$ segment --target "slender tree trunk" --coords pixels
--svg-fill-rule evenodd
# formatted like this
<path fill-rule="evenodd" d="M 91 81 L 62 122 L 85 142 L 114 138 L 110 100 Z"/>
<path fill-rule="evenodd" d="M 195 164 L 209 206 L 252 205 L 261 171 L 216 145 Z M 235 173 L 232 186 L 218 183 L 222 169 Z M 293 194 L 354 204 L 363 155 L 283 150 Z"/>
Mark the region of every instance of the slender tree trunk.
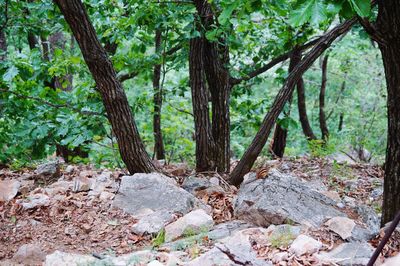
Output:
<path fill-rule="evenodd" d="M 226 67 L 229 62 L 229 50 L 223 39 L 216 42 L 212 42 L 207 39 L 202 31 L 202 40 L 204 44 L 203 57 L 204 55 L 204 70 L 209 90 L 211 95 L 212 111 L 212 134 L 214 142 L 214 152 L 209 160 L 215 160 L 215 169 L 207 169 L 210 170 L 216 170 L 222 173 L 229 172 L 230 164 L 230 118 L 229 111 L 231 84 L 230 83 L 230 75 Z M 214 23 L 215 17 L 212 11 L 211 6 L 206 0 L 195 0 L 194 2 L 204 30 L 209 30 Z"/>
<path fill-rule="evenodd" d="M 302 77 L 301 76 L 299 80 L 297 83 L 297 90 L 298 106 L 299 118 L 302 128 L 303 132 L 307 139 L 308 140 L 313 140 L 317 139 L 311 127 L 308 119 L 306 103 L 305 90 L 304 81 Z M 301 57 L 301 52 L 297 52 L 296 54 L 300 59 Z"/>
<path fill-rule="evenodd" d="M 344 120 L 343 122 L 344 117 L 344 113 L 342 113 L 344 112 L 340 113 L 339 117 L 338 132 L 341 132 L 343 128 L 343 124 Z"/>
<path fill-rule="evenodd" d="M 54 0 L 63 14 L 66 21 L 69 25 L 81 50 L 88 67 L 92 74 L 97 86 L 97 88 L 100 93 L 110 122 L 117 139 L 121 156 L 130 173 L 145 172 L 153 172 L 155 168 L 150 159 L 140 138 L 128 100 L 120 82 L 118 80 L 114 69 L 104 49 L 97 38 L 95 30 L 91 23 L 84 6 L 80 0 Z"/>
<path fill-rule="evenodd" d="M 288 135 L 288 129 L 285 129 L 277 123 L 275 128 L 274 135 L 272 142 L 271 149 L 272 154 L 280 158 L 282 158 L 284 154 L 284 152 L 286 145 L 287 133 Z M 291 73 L 296 66 L 301 60 L 300 57 L 296 55 L 296 52 L 291 56 L 289 66 L 288 72 Z M 289 106 L 289 110 L 285 113 L 284 111 L 284 117 L 289 119 L 290 115 L 290 111 L 292 99 L 292 95 L 290 95 L 288 102 Z"/>
<path fill-rule="evenodd" d="M 155 144 L 154 149 L 155 156 L 157 160 L 165 159 L 165 153 L 162 134 L 161 127 L 161 119 L 162 97 L 162 89 L 160 85 L 161 73 L 161 64 L 154 65 L 153 76 L 153 85 L 154 95 L 153 100 L 154 104 L 153 123 L 153 131 Z M 156 53 L 160 54 L 161 50 L 162 34 L 160 30 L 156 30 L 155 39 L 155 49 Z"/>
<path fill-rule="evenodd" d="M 377 28 L 379 32 L 383 36 L 385 43 L 378 44 L 382 54 L 387 86 L 388 131 L 385 169 L 383 202 L 382 225 L 392 220 L 400 209 L 400 118 L 400 49 L 400 6 L 397 0 L 386 0 L 384 1 L 378 1 L 379 10 L 377 20 Z"/>
<path fill-rule="evenodd" d="M 0 62 L 5 60 L 7 57 L 7 43 L 6 36 L 4 32 L 4 28 L 3 30 L 0 30 Z"/>
<path fill-rule="evenodd" d="M 291 72 L 283 86 L 276 97 L 275 100 L 266 116 L 265 116 L 260 128 L 252 142 L 231 174 L 230 182 L 234 185 L 240 185 L 243 180 L 243 176 L 250 171 L 255 161 L 262 150 L 269 136 L 271 129 L 287 101 L 290 97 L 294 89 L 294 86 L 299 80 L 304 73 L 314 62 L 332 43 L 335 39 L 349 31 L 351 27 L 355 24 L 357 18 L 352 18 L 337 26 L 331 30 L 322 37 L 321 38 L 310 52 L 306 54 L 297 67 Z"/>
<path fill-rule="evenodd" d="M 327 125 L 325 114 L 325 97 L 326 91 L 327 75 L 327 71 L 328 55 L 329 54 L 325 55 L 323 59 L 321 69 L 322 67 L 322 79 L 319 98 L 319 120 L 322 137 L 322 140 L 327 141 L 327 140 L 329 136 L 329 131 Z"/>
<path fill-rule="evenodd" d="M 205 83 L 204 64 L 203 57 L 204 43 L 201 37 L 190 39 L 189 65 L 190 83 L 191 88 L 195 130 L 196 152 L 196 171 L 200 172 L 212 170 L 215 166 L 214 153 L 214 142 L 211 131 L 211 127 L 208 104 L 209 100 L 209 95 Z"/>

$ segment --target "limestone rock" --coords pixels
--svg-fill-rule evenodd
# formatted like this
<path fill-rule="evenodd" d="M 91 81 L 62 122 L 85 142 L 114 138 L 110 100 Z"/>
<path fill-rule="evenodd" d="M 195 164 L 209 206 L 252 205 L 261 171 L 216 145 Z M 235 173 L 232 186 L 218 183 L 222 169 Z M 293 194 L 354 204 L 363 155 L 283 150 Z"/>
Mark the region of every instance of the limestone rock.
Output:
<path fill-rule="evenodd" d="M 68 165 L 65 169 L 65 173 L 71 174 L 72 173 L 75 171 L 75 167 L 72 165 Z"/>
<path fill-rule="evenodd" d="M 38 207 L 45 206 L 49 206 L 50 202 L 50 198 L 47 195 L 38 193 L 39 194 L 34 194 L 30 196 L 25 200 L 18 200 L 17 202 L 22 205 L 23 208 L 26 209 L 32 209 Z"/>
<path fill-rule="evenodd" d="M 238 220 L 234 220 L 232 221 L 231 221 L 219 224 L 213 227 L 208 234 L 207 233 L 209 239 L 214 240 L 221 239 L 230 236 L 236 231 L 252 227 L 251 225 L 243 221 Z"/>
<path fill-rule="evenodd" d="M 346 217 L 334 217 L 326 222 L 325 225 L 327 225 L 328 229 L 336 233 L 344 240 L 348 239 L 352 236 L 352 232 L 355 226 L 356 225 L 354 221 Z"/>
<path fill-rule="evenodd" d="M 14 255 L 12 260 L 15 262 L 20 263 L 26 265 L 41 265 L 45 258 L 45 254 L 41 249 L 39 245 L 35 244 L 27 244 L 20 246 L 18 250 Z"/>
<path fill-rule="evenodd" d="M 128 213 L 133 214 L 137 213 L 140 209 L 148 208 L 154 211 L 160 211 L 162 210 L 174 213 L 180 213 L 185 214 L 193 209 L 200 208 L 210 211 L 210 207 L 206 205 L 189 193 L 176 185 L 176 182 L 172 179 L 166 176 L 156 173 L 152 173 L 150 174 L 136 174 L 132 176 L 123 176 L 121 182 L 119 192 L 114 199 L 113 206 L 122 209 Z"/>
<path fill-rule="evenodd" d="M 204 178 L 200 178 L 193 176 L 189 176 L 185 178 L 182 184 L 182 188 L 189 192 L 193 194 L 198 191 L 201 190 L 206 189 L 212 185 L 210 181 L 208 179 Z"/>
<path fill-rule="evenodd" d="M 338 216 L 346 216 L 334 208 L 335 202 L 319 192 L 310 189 L 307 184 L 302 182 L 298 179 L 289 175 L 283 174 L 272 168 L 268 178 L 254 181 L 241 186 L 234 204 L 234 212 L 237 218 L 241 219 L 260 226 L 268 226 L 271 224 L 282 224 L 290 220 L 299 224 L 308 223 L 316 227 L 320 226 L 327 218 Z"/>
<path fill-rule="evenodd" d="M 201 209 L 196 210 L 192 211 L 180 218 L 176 221 L 170 224 L 165 227 L 165 240 L 168 242 L 177 238 L 185 234 L 195 234 L 200 232 L 204 230 L 208 231 L 214 223 L 212 217 L 205 212 L 205 211 Z"/>
<path fill-rule="evenodd" d="M 35 171 L 38 176 L 45 179 L 58 179 L 60 176 L 60 166 L 58 161 L 52 161 L 54 162 L 50 162 L 39 165 Z"/>
<path fill-rule="evenodd" d="M 163 211 L 157 211 L 159 212 L 154 212 L 143 217 L 135 224 L 132 226 L 131 231 L 135 233 L 140 235 L 147 234 L 156 234 L 167 224 L 174 220 L 174 215 L 171 213 Z"/>
<path fill-rule="evenodd" d="M 312 254 L 316 252 L 322 247 L 322 243 L 306 235 L 299 235 L 293 242 L 288 250 L 298 256 L 300 256 L 304 254 Z"/>
<path fill-rule="evenodd" d="M 327 263 L 336 263 L 337 265 L 348 266 L 362 266 L 367 264 L 373 252 L 373 249 L 370 244 L 366 243 L 357 243 L 344 243 L 340 245 L 333 250 L 329 252 L 320 254 L 318 256 L 321 260 Z"/>
<path fill-rule="evenodd" d="M 92 179 L 87 178 L 89 177 L 84 177 L 80 176 L 74 179 L 73 192 L 78 193 L 76 192 L 80 192 L 89 191 L 91 187 L 92 181 Z"/>
<path fill-rule="evenodd" d="M 72 266 L 85 265 L 89 265 L 93 264 L 98 260 L 92 256 L 69 253 L 65 253 L 60 251 L 55 251 L 55 252 L 51 254 L 46 256 L 44 264 L 44 266 Z"/>
<path fill-rule="evenodd" d="M 397 255 L 391 258 L 387 259 L 383 265 L 381 266 L 399 266 L 400 264 L 400 254 L 397 254 Z"/>
<path fill-rule="evenodd" d="M 290 245 L 300 234 L 301 232 L 301 227 L 299 226 L 293 226 L 286 224 L 282 224 L 284 225 L 270 225 L 267 229 L 266 235 L 268 240 L 272 245 L 277 247 Z"/>
<path fill-rule="evenodd" d="M 8 201 L 14 198 L 17 194 L 19 190 L 21 184 L 20 183 L 18 180 L 11 180 L 8 179 L 4 180 L 0 180 L 0 202 L 3 201 Z"/>

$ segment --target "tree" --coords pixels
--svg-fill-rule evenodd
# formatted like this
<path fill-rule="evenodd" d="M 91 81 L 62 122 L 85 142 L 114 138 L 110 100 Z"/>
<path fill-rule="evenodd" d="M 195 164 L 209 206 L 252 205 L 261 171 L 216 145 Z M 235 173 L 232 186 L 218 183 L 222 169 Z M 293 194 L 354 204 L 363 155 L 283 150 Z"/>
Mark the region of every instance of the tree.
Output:
<path fill-rule="evenodd" d="M 319 97 L 319 120 L 322 137 L 323 142 L 324 141 L 328 141 L 327 140 L 329 136 L 329 132 L 326 120 L 325 111 L 325 97 L 327 78 L 327 67 L 329 55 L 327 53 L 323 58 L 321 66 L 322 72 L 322 78 Z"/>
<path fill-rule="evenodd" d="M 320 38 L 310 52 L 306 54 L 302 60 L 290 74 L 275 99 L 269 111 L 264 118 L 261 126 L 252 142 L 231 174 L 230 181 L 233 185 L 239 185 L 243 180 L 243 176 L 250 171 L 251 168 L 264 146 L 267 140 L 273 125 L 276 121 L 283 108 L 293 91 L 295 85 L 303 74 L 312 64 L 332 43 L 336 39 L 340 36 L 348 32 L 355 23 L 357 18 L 352 18 L 335 27 Z"/>
<path fill-rule="evenodd" d="M 127 167 L 130 173 L 145 172 L 153 172 L 155 168 L 148 155 L 141 140 L 125 93 L 105 50 L 101 45 L 97 38 L 95 30 L 86 12 L 85 8 L 80 0 L 55 0 L 55 2 L 64 16 L 81 49 L 83 56 L 96 83 L 97 89 L 101 95 L 107 115 L 117 139 L 121 156 Z"/>

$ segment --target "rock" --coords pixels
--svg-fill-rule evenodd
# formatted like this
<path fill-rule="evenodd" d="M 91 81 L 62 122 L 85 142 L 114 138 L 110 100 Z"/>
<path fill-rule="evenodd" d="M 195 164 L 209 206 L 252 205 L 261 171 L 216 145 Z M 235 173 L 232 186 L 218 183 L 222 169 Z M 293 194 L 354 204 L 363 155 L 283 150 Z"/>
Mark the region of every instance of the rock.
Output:
<path fill-rule="evenodd" d="M 146 265 L 149 266 L 164 266 L 164 264 L 163 264 L 157 260 L 154 260 L 150 262 Z"/>
<path fill-rule="evenodd" d="M 353 191 L 351 190 L 356 190 L 358 186 L 358 181 L 356 180 L 345 180 L 344 183 L 345 186 L 348 190 Z"/>
<path fill-rule="evenodd" d="M 154 212 L 143 217 L 135 224 L 132 226 L 131 231 L 138 235 L 151 234 L 155 234 L 159 232 L 165 225 L 171 222 L 172 222 L 175 217 L 172 213 L 167 212 L 163 211 L 157 211 L 159 212 Z"/>
<path fill-rule="evenodd" d="M 322 194 L 333 200 L 337 202 L 340 202 L 341 200 L 339 193 L 335 191 L 321 191 Z"/>
<path fill-rule="evenodd" d="M 186 264 L 192 266 L 199 266 L 230 265 L 245 265 L 260 266 L 273 265 L 266 261 L 257 258 L 257 253 L 254 251 L 250 237 L 257 237 L 262 238 L 264 233 L 264 228 L 251 228 L 235 232 L 234 235 L 221 240 L 220 243 L 215 244 L 215 247 L 203 254 L 199 257 L 193 260 Z"/>
<path fill-rule="evenodd" d="M 8 179 L 4 180 L 0 180 L 0 202 L 3 201 L 8 201 L 14 198 L 17 194 L 19 190 L 20 186 L 20 182 L 17 180 L 11 180 Z"/>
<path fill-rule="evenodd" d="M 213 227 L 207 235 L 210 240 L 215 240 L 224 238 L 230 236 L 236 231 L 243 229 L 249 228 L 252 226 L 251 225 L 243 221 L 238 220 L 235 220 L 231 221 L 219 224 Z"/>
<path fill-rule="evenodd" d="M 188 165 L 185 163 L 176 163 L 178 164 L 170 165 L 171 168 L 170 169 L 166 169 L 169 174 L 176 176 L 181 176 L 185 175 L 188 168 Z"/>
<path fill-rule="evenodd" d="M 115 194 L 107 191 L 103 191 L 103 193 L 102 191 L 99 197 L 100 200 L 104 201 L 108 201 L 112 200 L 115 196 Z"/>
<path fill-rule="evenodd" d="M 340 245 L 333 250 L 329 252 L 325 252 L 317 255 L 320 260 L 327 263 L 336 263 L 337 265 L 348 266 L 359 266 L 366 265 L 373 253 L 373 249 L 370 244 L 366 243 L 358 243 L 354 242 L 352 243 L 344 243 Z"/>
<path fill-rule="evenodd" d="M 289 251 L 297 255 L 298 256 L 300 256 L 304 254 L 312 254 L 316 252 L 322 247 L 322 243 L 306 235 L 299 235 L 293 242 L 290 246 Z"/>
<path fill-rule="evenodd" d="M 90 195 L 99 195 L 108 188 L 112 188 L 112 192 L 117 190 L 117 186 L 114 180 L 111 179 L 111 172 L 107 171 L 103 171 L 102 173 L 92 180 L 90 190 Z"/>
<path fill-rule="evenodd" d="M 26 244 L 21 246 L 20 246 L 18 250 L 14 255 L 12 260 L 15 262 L 20 263 L 26 265 L 41 265 L 45 258 L 45 253 L 43 252 L 38 244 Z"/>
<path fill-rule="evenodd" d="M 65 169 L 65 173 L 70 174 L 74 172 L 75 171 L 75 167 L 72 165 L 68 165 Z"/>
<path fill-rule="evenodd" d="M 92 181 L 92 179 L 87 178 L 89 177 L 84 177 L 80 176 L 74 179 L 73 192 L 78 193 L 76 192 L 80 192 L 89 191 L 91 187 Z"/>
<path fill-rule="evenodd" d="M 356 205 L 355 210 L 360 217 L 362 221 L 370 232 L 370 237 L 372 237 L 378 234 L 380 229 L 380 220 L 374 209 L 368 206 L 364 205 Z"/>
<path fill-rule="evenodd" d="M 196 234 L 202 231 L 208 231 L 212 227 L 214 223 L 212 217 L 206 213 L 203 209 L 199 209 L 192 211 L 180 218 L 176 221 L 170 224 L 165 227 L 165 240 L 168 242 L 177 238 L 185 234 Z"/>
<path fill-rule="evenodd" d="M 35 181 L 33 180 L 24 179 L 20 180 L 20 186 L 18 190 L 22 195 L 26 195 L 27 194 L 35 188 Z"/>
<path fill-rule="evenodd" d="M 18 199 L 17 203 L 21 204 L 24 209 L 32 209 L 38 207 L 45 206 L 49 206 L 50 204 L 50 197 L 44 194 L 33 194 L 27 198 L 27 201 L 19 200 Z"/>
<path fill-rule="evenodd" d="M 57 194 L 61 194 L 65 193 L 69 190 L 72 190 L 74 185 L 74 182 L 68 181 L 58 181 L 45 188 L 46 195 L 53 196 Z"/>
<path fill-rule="evenodd" d="M 380 187 L 373 189 L 373 190 L 370 195 L 371 196 L 373 200 L 375 200 L 382 196 L 383 194 L 383 188 L 381 187 Z"/>
<path fill-rule="evenodd" d="M 115 197 L 113 202 L 113 206 L 122 209 L 128 213 L 133 214 L 137 213 L 140 209 L 148 208 L 154 211 L 159 211 L 163 210 L 173 213 L 179 213 L 186 214 L 191 210 L 197 208 L 201 208 L 209 211 L 211 208 L 203 203 L 188 192 L 177 186 L 174 180 L 166 176 L 156 173 L 149 174 L 136 174 L 132 176 L 123 176 L 121 182 L 119 192 Z"/>
<path fill-rule="evenodd" d="M 338 234 L 344 241 L 352 236 L 352 232 L 355 226 L 356 225 L 354 221 L 346 217 L 334 217 L 326 222 L 325 224 L 328 228 L 329 230 L 334 232 Z"/>
<path fill-rule="evenodd" d="M 54 162 L 50 162 L 39 165 L 35 171 L 38 176 L 45 179 L 58 179 L 60 176 L 60 166 L 58 161 L 52 161 Z"/>
<path fill-rule="evenodd" d="M 275 254 L 274 253 L 272 260 L 272 262 L 276 263 L 280 263 L 280 262 L 288 259 L 289 257 L 289 253 L 287 252 L 279 252 Z"/>
<path fill-rule="evenodd" d="M 44 264 L 44 266 L 72 266 L 85 265 L 89 265 L 93 264 L 98 260 L 92 256 L 69 253 L 65 253 L 60 251 L 55 251 L 55 252 L 51 254 L 46 256 Z"/>
<path fill-rule="evenodd" d="M 327 156 L 327 160 L 328 159 L 332 162 L 336 161 L 337 163 L 342 164 L 347 164 L 352 165 L 356 164 L 356 162 L 346 154 L 342 152 L 338 152 Z"/>
<path fill-rule="evenodd" d="M 91 170 L 83 170 L 85 171 L 81 171 L 79 174 L 79 177 L 83 178 L 87 178 L 96 176 L 96 172 Z"/>
<path fill-rule="evenodd" d="M 352 208 L 356 207 L 357 203 L 356 199 L 353 198 L 348 196 L 344 196 L 343 200 L 345 204 Z"/>
<path fill-rule="evenodd" d="M 236 217 L 240 219 L 257 225 L 266 227 L 272 224 L 282 224 L 288 221 L 292 221 L 301 224 L 308 223 L 316 227 L 320 226 L 327 218 L 338 216 L 346 216 L 334 208 L 335 202 L 329 198 L 318 192 L 308 188 L 307 183 L 303 183 L 296 178 L 289 175 L 283 174 L 272 168 L 267 179 L 260 179 L 247 184 L 242 184 L 234 203 L 234 212 Z"/>
<path fill-rule="evenodd" d="M 210 181 L 208 179 L 204 178 L 200 178 L 192 176 L 189 176 L 185 178 L 182 184 L 182 188 L 191 193 L 194 194 L 198 191 L 205 189 L 206 189 L 212 185 Z"/>
<path fill-rule="evenodd" d="M 300 235 L 301 231 L 301 227 L 299 226 L 293 226 L 286 224 L 282 224 L 284 225 L 270 225 L 267 229 L 266 237 L 273 247 L 286 247 L 288 246 Z"/>
<path fill-rule="evenodd" d="M 243 177 L 243 181 L 241 186 L 246 185 L 244 184 L 250 183 L 256 180 L 257 178 L 257 176 L 255 172 L 250 172 Z"/>
<path fill-rule="evenodd" d="M 218 178 L 216 177 L 211 177 L 209 180 L 209 181 L 212 185 L 219 186 L 220 184 L 220 182 Z"/>
<path fill-rule="evenodd" d="M 400 254 L 397 254 L 397 255 L 391 258 L 388 258 L 382 266 L 399 266 L 400 264 Z"/>

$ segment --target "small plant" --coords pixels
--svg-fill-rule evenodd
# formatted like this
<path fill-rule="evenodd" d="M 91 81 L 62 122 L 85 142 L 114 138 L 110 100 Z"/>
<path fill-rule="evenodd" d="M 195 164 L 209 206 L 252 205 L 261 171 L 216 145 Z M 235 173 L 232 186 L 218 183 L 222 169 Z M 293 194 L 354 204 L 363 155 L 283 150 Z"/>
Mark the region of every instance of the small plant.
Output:
<path fill-rule="evenodd" d="M 285 230 L 285 231 L 272 236 L 270 239 L 271 246 L 274 248 L 284 247 L 288 247 L 292 241 L 296 238 L 294 234 L 289 230 Z"/>
<path fill-rule="evenodd" d="M 152 246 L 154 247 L 158 247 L 162 245 L 164 242 L 165 244 L 165 229 L 161 229 L 159 233 L 157 235 L 152 241 Z"/>
<path fill-rule="evenodd" d="M 308 147 L 311 153 L 312 157 L 318 157 L 316 158 L 323 157 L 324 157 L 335 152 L 335 149 L 336 147 L 334 143 L 329 141 L 319 140 L 310 140 L 308 143 Z"/>

